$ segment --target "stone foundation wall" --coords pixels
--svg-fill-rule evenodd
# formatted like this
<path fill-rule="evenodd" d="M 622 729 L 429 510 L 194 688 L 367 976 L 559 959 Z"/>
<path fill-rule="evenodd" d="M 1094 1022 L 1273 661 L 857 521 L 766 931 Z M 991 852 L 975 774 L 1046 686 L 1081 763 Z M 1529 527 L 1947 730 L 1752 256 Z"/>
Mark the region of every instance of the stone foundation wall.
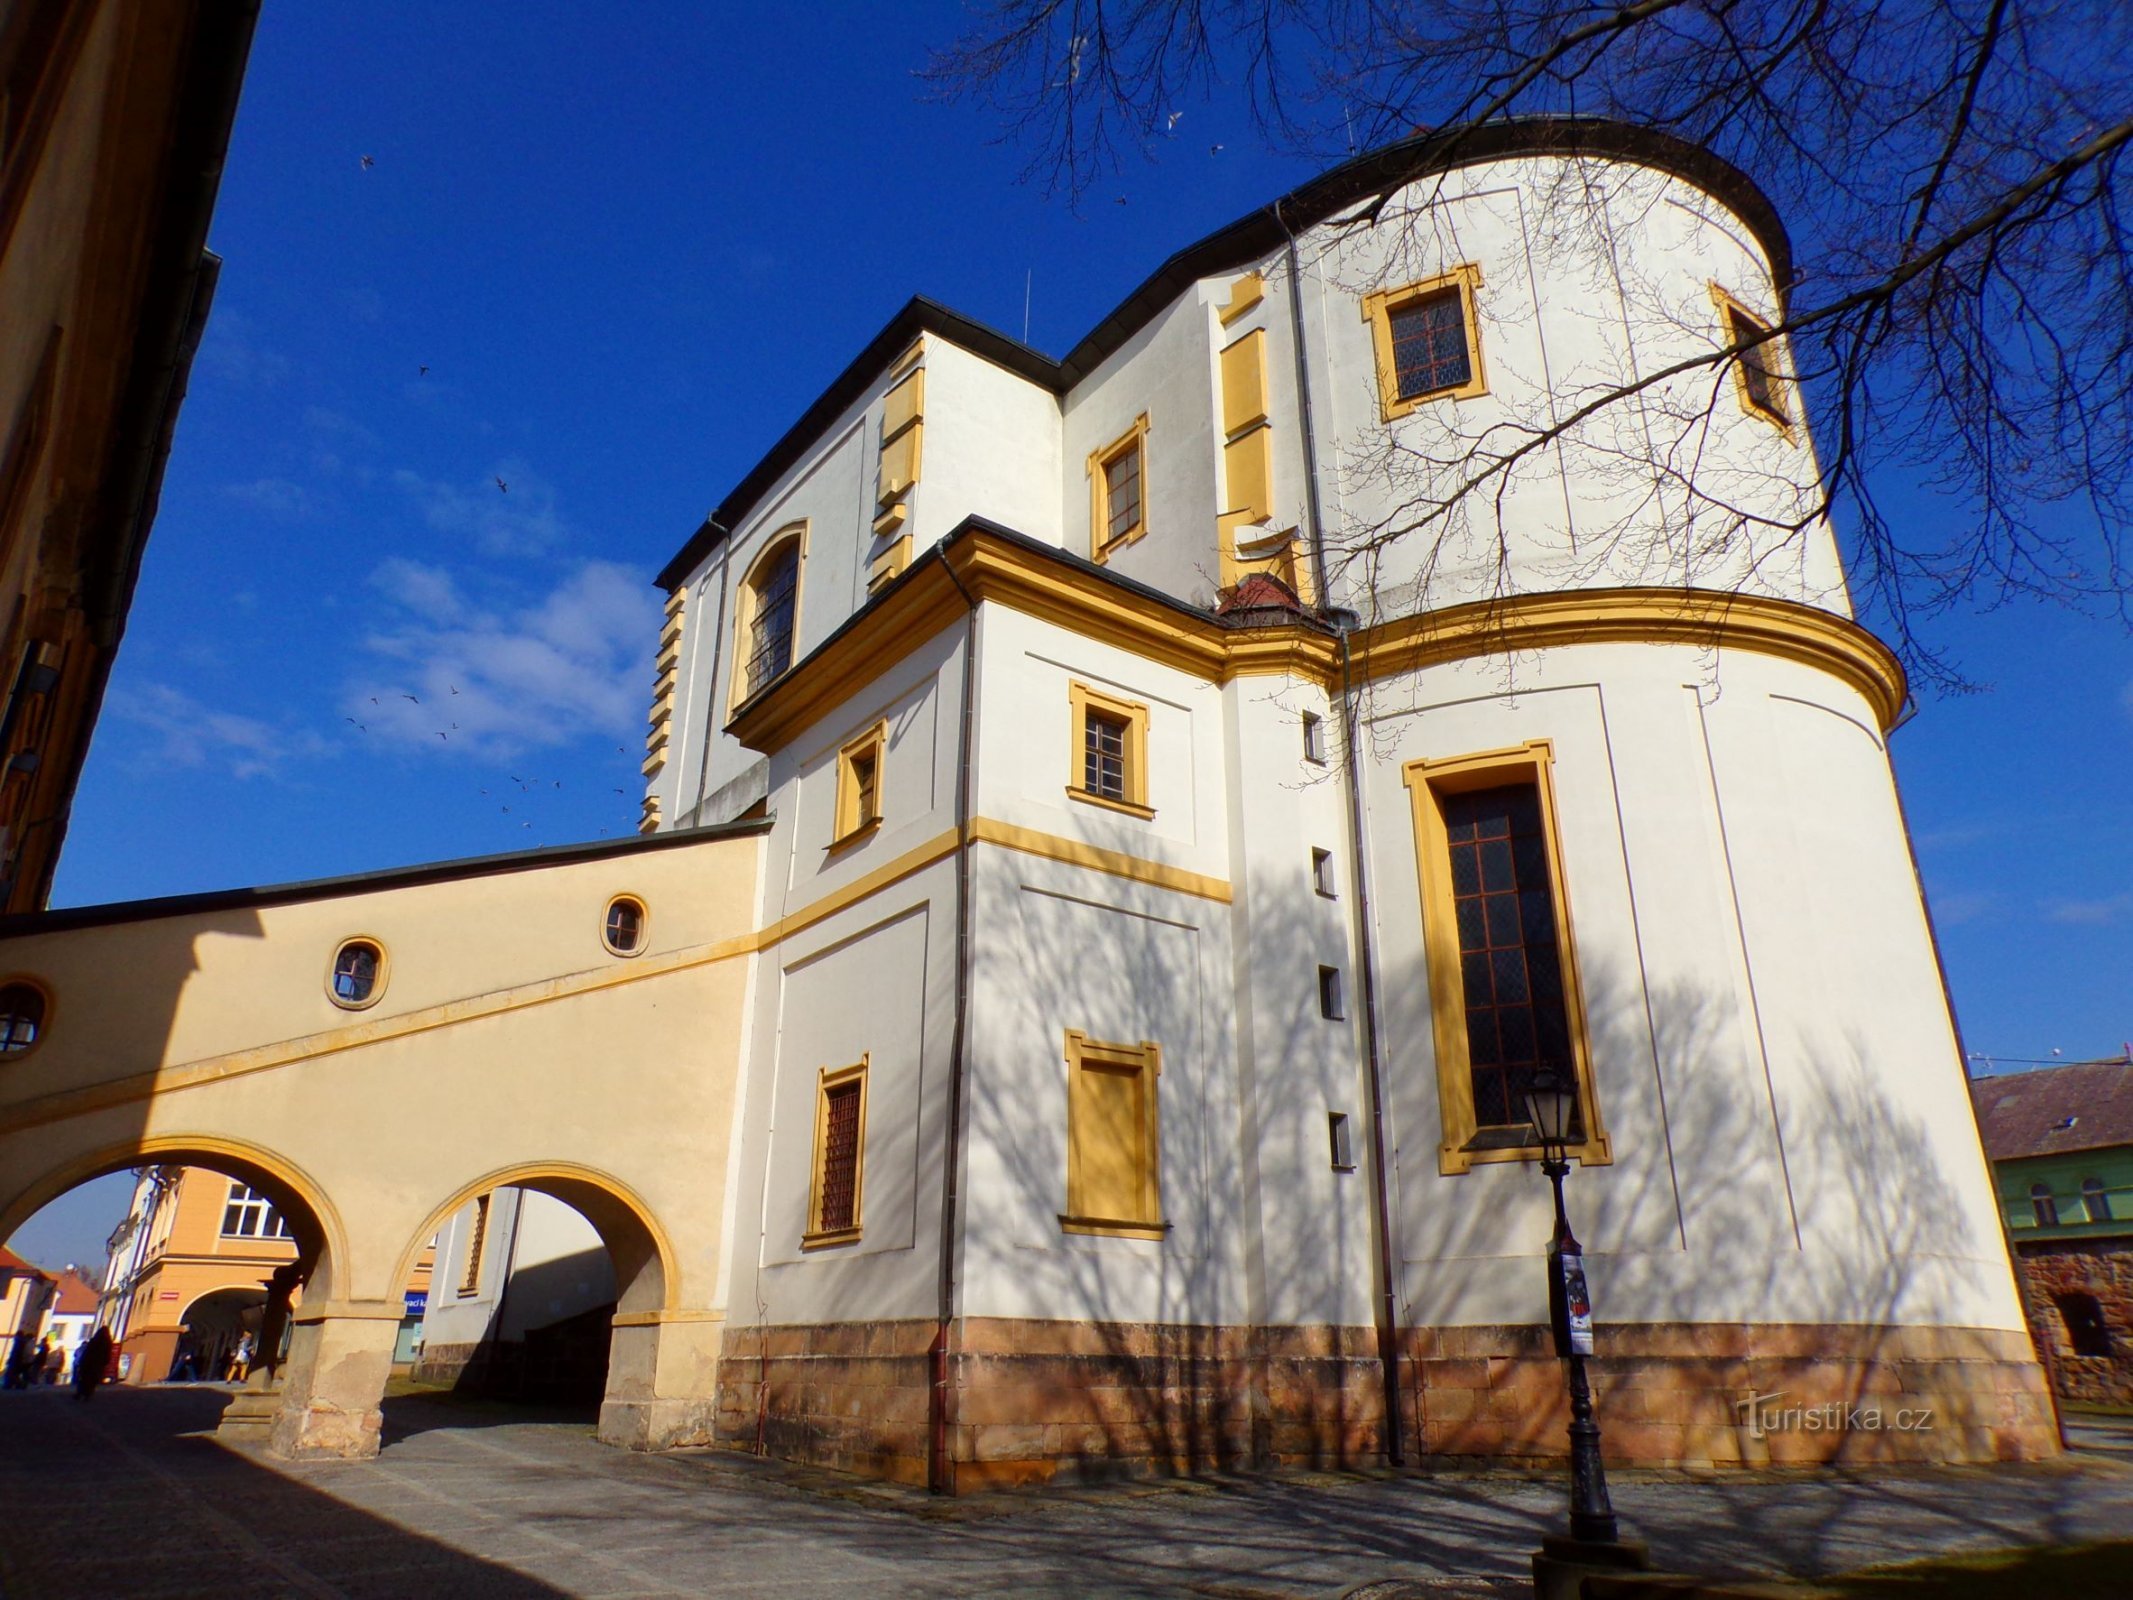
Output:
<path fill-rule="evenodd" d="M 927 1482 L 929 1423 L 930 1353 L 937 1325 L 932 1319 L 885 1322 L 772 1327 L 728 1326 L 718 1364 L 716 1437 L 722 1445 L 915 1485 Z"/>
<path fill-rule="evenodd" d="M 2017 1243 L 2016 1261 L 2023 1275 L 2037 1346 L 2048 1353 L 2057 1391 L 2063 1399 L 2078 1403 L 2133 1404 L 2133 1237 L 2086 1240 L 2059 1240 Z M 2081 1292 L 2096 1297 L 2111 1331 L 2111 1355 L 2077 1355 L 2055 1296 Z"/>
<path fill-rule="evenodd" d="M 1826 1325 L 1601 1324 L 1588 1370 L 1608 1462 L 1628 1465 L 1677 1466 L 1815 1465 L 1877 1461 L 1974 1462 L 2041 1459 L 2059 1451 L 2046 1383 L 2026 1335 L 2014 1331 Z M 1403 1409 L 1425 1454 L 1521 1459 L 1561 1458 L 1567 1454 L 1568 1405 L 1563 1370 L 1544 1327 L 1492 1326 L 1412 1330 L 1402 1337 L 1400 1394 Z"/>

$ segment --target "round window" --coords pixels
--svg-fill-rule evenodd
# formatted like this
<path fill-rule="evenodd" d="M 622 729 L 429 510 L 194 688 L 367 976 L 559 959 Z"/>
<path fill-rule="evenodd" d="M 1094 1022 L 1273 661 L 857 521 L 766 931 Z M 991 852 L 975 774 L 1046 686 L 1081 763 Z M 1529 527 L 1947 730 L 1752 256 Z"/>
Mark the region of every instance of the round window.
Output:
<path fill-rule="evenodd" d="M 0 1054 L 27 1052 L 37 1041 L 45 1024 L 46 998 L 42 991 L 31 984 L 13 983 L 0 987 Z"/>
<path fill-rule="evenodd" d="M 384 966 L 384 952 L 376 942 L 366 939 L 351 939 L 341 945 L 335 955 L 330 986 L 330 996 L 336 1004 L 349 1008 L 360 1008 L 373 1002 L 381 991 Z"/>
<path fill-rule="evenodd" d="M 646 913 L 642 903 L 631 896 L 618 896 L 608 904 L 603 929 L 603 938 L 608 949 L 619 955 L 636 954 L 642 946 Z"/>

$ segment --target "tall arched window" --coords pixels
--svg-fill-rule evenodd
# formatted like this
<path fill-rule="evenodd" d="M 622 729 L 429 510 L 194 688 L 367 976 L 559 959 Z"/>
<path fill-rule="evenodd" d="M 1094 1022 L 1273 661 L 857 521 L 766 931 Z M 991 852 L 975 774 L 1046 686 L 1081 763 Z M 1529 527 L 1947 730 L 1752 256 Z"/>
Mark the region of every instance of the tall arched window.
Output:
<path fill-rule="evenodd" d="M 2032 1185 L 2030 1190 L 2031 1202 L 2037 1225 L 2046 1227 L 2055 1226 L 2059 1223 L 2059 1215 L 2055 1197 L 2049 1185 L 2041 1182 Z"/>
<path fill-rule="evenodd" d="M 2086 1221 L 2101 1222 L 2111 1220 L 2112 1213 L 2106 1186 L 2100 1178 L 2090 1177 L 2083 1180 L 2081 1187 Z"/>
<path fill-rule="evenodd" d="M 754 696 L 790 668 L 794 659 L 799 581 L 803 543 L 802 530 L 796 530 L 774 543 L 758 560 L 743 586 L 740 666 L 737 700 L 744 701 Z"/>

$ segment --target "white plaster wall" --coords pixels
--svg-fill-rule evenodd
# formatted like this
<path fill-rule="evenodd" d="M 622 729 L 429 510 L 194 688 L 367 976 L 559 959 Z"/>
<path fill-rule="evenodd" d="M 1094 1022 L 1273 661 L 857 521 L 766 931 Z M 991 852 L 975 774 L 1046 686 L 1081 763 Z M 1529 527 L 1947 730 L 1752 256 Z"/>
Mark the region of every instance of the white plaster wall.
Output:
<path fill-rule="evenodd" d="M 462 1296 L 475 1207 L 472 1202 L 458 1209 L 439 1232 L 436 1263 L 423 1320 L 424 1345 L 472 1344 L 486 1337 L 520 1339 L 526 1332 L 615 1300 L 616 1290 L 611 1261 L 596 1229 L 575 1209 L 549 1195 L 506 1186 L 492 1192 L 477 1292 Z"/>
<path fill-rule="evenodd" d="M 1092 556 L 1089 456 L 1122 436 L 1144 411 L 1150 418 L 1143 463 L 1146 536 L 1109 553 L 1109 568 L 1197 604 L 1212 604 L 1218 583 L 1215 537 L 1217 430 L 1210 315 L 1203 303 L 1213 287 L 1204 283 L 1160 312 L 1066 397 L 1060 499 L 1065 548 L 1084 559 Z"/>
<path fill-rule="evenodd" d="M 980 847 L 972 862 L 977 927 L 965 1107 L 965 1209 L 960 1265 L 963 1315 L 1208 1324 L 1240 1323 L 1247 1309 L 1238 1214 L 1243 1199 L 1236 1166 L 1237 1099 L 1227 1010 L 1229 966 L 1227 906 L 1012 851 Z M 1099 1039 L 1162 1045 L 1158 1097 L 1162 1211 L 1170 1230 L 1161 1241 L 1067 1234 L 1057 1220 L 1066 1203 L 1067 1079 L 1063 1032 L 1071 1026 Z"/>
<path fill-rule="evenodd" d="M 1066 542 L 1056 485 L 1061 481 L 1062 409 L 1058 395 L 937 335 L 928 335 L 924 452 L 920 480 L 913 491 L 913 558 L 946 536 L 968 516 L 983 516 L 1050 545 Z"/>
<path fill-rule="evenodd" d="M 1522 667 L 1512 694 L 1499 668 L 1463 663 L 1379 689 L 1369 728 L 1367 791 L 1376 934 L 1384 979 L 1386 1076 L 1403 1318 L 1424 1325 L 1532 1321 L 1548 1190 L 1529 1165 L 1503 1162 L 1444 1177 L 1411 810 L 1402 763 L 1552 740 L 1566 891 L 1590 1025 L 1598 1094 L 1616 1159 L 1572 1176 L 1573 1219 L 1588 1249 L 1600 1316 L 1609 1319 L 2021 1326 L 1881 745 L 1863 700 L 1820 672 L 1782 660 L 1655 645 L 1563 649 Z"/>
<path fill-rule="evenodd" d="M 988 604 L 984 609 L 980 759 L 977 765 L 977 814 L 1220 879 L 1229 871 L 1221 692 L 1207 681 L 1019 612 Z M 1078 680 L 1103 693 L 1148 705 L 1148 801 L 1156 816 L 1146 820 L 1073 799 L 1067 792 L 1082 781 L 1082 751 L 1073 738 L 1070 686 Z"/>
<path fill-rule="evenodd" d="M 1368 1099 L 1362 1071 L 1360 976 L 1350 936 L 1353 894 L 1342 792 L 1334 766 L 1304 759 L 1301 715 L 1319 714 L 1329 757 L 1338 755 L 1332 710 L 1318 686 L 1284 677 L 1243 677 L 1226 687 L 1223 704 L 1232 779 L 1229 785 L 1233 948 L 1232 985 L 1239 1081 L 1237 1157 L 1252 1322 L 1273 1325 L 1367 1325 L 1373 1316 Z M 1321 1016 L 1316 974 L 1321 963 L 1341 970 L 1348 1020 L 1332 1021 Z M 1333 1168 L 1327 1113 L 1346 1112 L 1356 1168 L 1339 1172 Z M 1313 886 L 1312 848 L 1332 853 L 1336 894 L 1329 899 Z"/>
<path fill-rule="evenodd" d="M 1723 332 L 1709 290 L 1714 279 L 1765 315 L 1774 309 L 1768 264 L 1742 223 L 1689 184 L 1637 166 L 1549 157 L 1487 162 L 1409 187 L 1372 227 L 1318 226 L 1303 241 L 1314 391 L 1331 547 L 1346 554 L 1345 600 L 1370 618 L 1512 591 L 1654 583 L 1737 587 L 1848 611 L 1829 528 L 1818 521 L 1799 534 L 1769 526 L 1803 516 L 1817 472 L 1811 447 L 1742 412 L 1729 374 L 1693 373 L 1621 404 L 1487 483 L 1433 554 L 1420 524 L 1487 429 L 1497 441 L 1562 421 L 1602 390 L 1718 346 Z M 1359 309 L 1366 293 L 1435 276 L 1467 262 L 1482 270 L 1477 306 L 1486 395 L 1428 403 L 1389 425 L 1381 421 L 1370 330 Z M 1294 408 L 1292 370 L 1277 363 L 1277 428 Z M 1366 547 L 1367 530 L 1416 526 L 1382 548 Z M 1683 479 L 1696 482 L 1705 500 L 1686 494 Z"/>

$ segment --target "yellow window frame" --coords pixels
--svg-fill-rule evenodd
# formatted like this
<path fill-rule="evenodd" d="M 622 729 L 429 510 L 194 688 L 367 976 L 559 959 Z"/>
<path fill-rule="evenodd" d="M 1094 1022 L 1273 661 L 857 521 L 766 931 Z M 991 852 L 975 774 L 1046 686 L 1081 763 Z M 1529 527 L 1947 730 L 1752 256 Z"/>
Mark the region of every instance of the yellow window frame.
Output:
<path fill-rule="evenodd" d="M 815 1107 L 810 1189 L 807 1227 L 800 1244 L 803 1251 L 858 1243 L 862 1234 L 864 1187 L 864 1163 L 866 1140 L 870 1054 L 862 1053 L 858 1061 L 842 1068 L 819 1068 Z M 852 1226 L 834 1229 L 824 1228 L 822 1210 L 827 1173 L 827 1142 L 829 1105 L 832 1092 L 856 1081 L 858 1088 L 857 1130 L 852 1181 Z"/>
<path fill-rule="evenodd" d="M 1068 1074 L 1067 1204 L 1058 1221 L 1066 1233 L 1161 1240 L 1169 1228 L 1161 1217 L 1159 1093 L 1161 1048 L 1151 1040 L 1132 1044 L 1094 1040 L 1078 1029 L 1065 1030 L 1065 1056 Z M 1127 1120 L 1134 1145 L 1126 1154 L 1130 1175 L 1121 1193 L 1099 1193 L 1103 1173 L 1115 1170 L 1117 1163 L 1092 1147 L 1104 1131 L 1104 1120 L 1096 1109 L 1098 1082 L 1092 1073 L 1111 1083 L 1131 1078 L 1137 1103 Z"/>
<path fill-rule="evenodd" d="M 882 800 L 886 761 L 887 725 L 885 718 L 842 746 L 837 755 L 837 780 L 832 847 L 842 847 L 879 830 L 883 813 Z M 872 761 L 872 813 L 864 811 L 865 790 L 861 780 L 863 763 Z"/>
<path fill-rule="evenodd" d="M 1149 709 L 1146 704 L 1109 695 L 1077 680 L 1070 684 L 1071 734 L 1068 771 L 1074 780 L 1067 785 L 1067 794 L 1077 801 L 1149 820 L 1156 814 L 1148 800 L 1147 738 Z M 1092 713 L 1124 725 L 1123 779 L 1124 798 L 1116 798 L 1095 793 L 1082 786 L 1088 726 Z"/>
<path fill-rule="evenodd" d="M 747 699 L 746 666 L 756 647 L 753 632 L 761 581 L 771 563 L 788 544 L 796 544 L 798 561 L 795 575 L 793 656 L 786 669 L 788 673 L 800 658 L 799 631 L 803 614 L 809 523 L 804 519 L 785 525 L 763 545 L 749 565 L 736 590 L 733 606 L 734 651 L 729 669 L 729 715 Z"/>
<path fill-rule="evenodd" d="M 1127 431 L 1102 448 L 1089 453 L 1087 469 L 1091 487 L 1091 515 L 1090 544 L 1092 561 L 1105 563 L 1112 552 L 1137 541 L 1146 535 L 1149 499 L 1149 462 L 1146 446 L 1149 424 L 1149 415 L 1143 411 Z M 1125 532 L 1114 538 L 1107 535 L 1110 520 L 1107 469 L 1133 451 L 1139 454 L 1139 516 Z"/>
<path fill-rule="evenodd" d="M 1460 944 L 1451 878 L 1448 831 L 1442 806 L 1446 796 L 1518 783 L 1533 783 L 1539 800 L 1563 987 L 1564 1007 L 1586 1138 L 1568 1152 L 1587 1165 L 1611 1164 L 1612 1154 L 1595 1088 L 1589 1030 L 1567 892 L 1552 778 L 1553 744 L 1543 738 L 1512 748 L 1471 755 L 1406 763 L 1402 775 L 1412 799 L 1442 1132 L 1440 1171 L 1447 1175 L 1467 1172 L 1475 1164 L 1540 1158 L 1538 1143 L 1477 1143 Z"/>
<path fill-rule="evenodd" d="M 1381 421 L 1390 423 L 1436 401 L 1474 398 L 1488 392 L 1476 306 L 1482 275 L 1479 265 L 1467 262 L 1438 275 L 1365 296 L 1361 303 L 1361 314 L 1371 331 L 1380 398 Z M 1424 298 L 1449 289 L 1458 290 L 1470 366 L 1468 383 L 1401 398 L 1391 323 L 1393 314 Z"/>
<path fill-rule="evenodd" d="M 1776 428 L 1788 442 L 1795 442 L 1797 389 L 1790 377 L 1783 338 L 1770 338 L 1750 351 L 1739 351 L 1730 358 L 1735 393 L 1743 412 Z M 1718 313 L 1721 345 L 1729 348 L 1741 342 L 1745 334 L 1735 324 L 1747 323 L 1749 333 L 1769 333 L 1774 324 L 1714 281 L 1709 286 L 1710 297 Z M 1756 401 L 1749 380 L 1749 363 L 1752 359 L 1779 405 L 1772 407 Z"/>

